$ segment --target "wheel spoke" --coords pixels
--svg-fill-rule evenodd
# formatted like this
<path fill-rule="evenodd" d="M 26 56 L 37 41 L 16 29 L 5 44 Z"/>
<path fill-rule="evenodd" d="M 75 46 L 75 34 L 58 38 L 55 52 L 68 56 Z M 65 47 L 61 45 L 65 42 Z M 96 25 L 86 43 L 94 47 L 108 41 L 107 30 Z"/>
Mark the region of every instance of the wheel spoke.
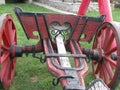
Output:
<path fill-rule="evenodd" d="M 10 57 L 6 58 L 6 60 L 2 65 L 1 76 L 0 74 L 3 84 L 4 87 L 9 87 L 10 83 L 11 71 L 10 73 L 11 70 L 10 69 L 11 65 L 10 67 L 11 61 L 9 59 L 11 58 L 8 58 Z"/>
<path fill-rule="evenodd" d="M 100 71 L 99 75 L 100 73 L 100 79 L 101 77 L 104 81 L 104 74 L 103 76 L 104 71 L 103 73 L 103 68 L 101 66 Z"/>
<path fill-rule="evenodd" d="M 5 26 L 6 28 L 6 30 L 4 30 L 3 34 L 4 32 L 3 38 L 4 36 L 3 40 L 6 45 L 10 46 L 11 42 L 12 44 L 13 42 L 16 37 L 15 35 L 16 35 L 15 27 L 13 26 L 13 22 L 11 20 L 7 22 Z"/>
<path fill-rule="evenodd" d="M 110 57 L 105 57 L 105 58 L 112 66 L 117 67 L 117 62 L 112 60 Z"/>
<path fill-rule="evenodd" d="M 12 58 L 11 67 L 11 81 L 13 79 L 15 70 L 16 70 L 16 58 L 14 58 L 13 60 Z"/>
<path fill-rule="evenodd" d="M 98 44 L 97 48 L 102 48 L 102 41 L 101 43 L 102 40 L 101 39 L 103 38 L 99 37 L 97 38 L 99 45 Z"/>
<path fill-rule="evenodd" d="M 0 64 L 2 64 L 6 59 L 7 61 L 7 59 L 9 56 L 9 52 L 5 51 L 7 52 L 3 52 L 5 53 L 0 57 Z"/>
<path fill-rule="evenodd" d="M 113 78 L 113 74 L 112 69 L 109 63 L 110 62 L 104 61 L 104 66 L 106 69 L 106 70 L 108 73 L 110 77 L 111 80 Z"/>
<path fill-rule="evenodd" d="M 99 72 L 99 70 L 101 66 L 100 64 L 97 64 L 95 70 L 95 74 L 98 74 Z"/>
<path fill-rule="evenodd" d="M 10 43 L 13 43 L 15 36 L 16 33 L 15 28 L 13 25 L 13 22 L 12 21 L 8 21 L 8 33 L 9 31 L 8 35 L 9 33 Z"/>
<path fill-rule="evenodd" d="M 15 69 L 16 61 L 17 60 L 10 60 L 10 57 L 6 58 L 6 61 L 3 62 L 2 66 L 2 70 L 0 72 L 1 79 L 4 87 L 8 88 L 14 76 Z"/>
<path fill-rule="evenodd" d="M 111 49 L 105 52 L 105 55 L 109 55 L 117 50 L 117 46 L 113 46 L 115 47 L 111 47 Z"/>
<path fill-rule="evenodd" d="M 107 27 L 103 30 L 105 31 L 100 35 L 102 36 L 102 34 L 106 34 L 104 36 L 104 39 L 102 39 L 104 43 L 103 42 L 103 47 L 106 48 L 108 43 L 110 39 L 111 33 L 112 33 L 110 29 L 111 29 L 111 27 Z M 102 31 L 102 30 L 101 29 L 101 31 Z M 103 37 L 102 37 L 102 38 L 103 38 Z"/>
<path fill-rule="evenodd" d="M 8 52 L 9 49 L 10 48 L 4 45 L 1 45 L 1 47 L 3 50 L 7 50 Z"/>
<path fill-rule="evenodd" d="M 109 76 L 107 72 L 106 68 L 103 67 L 105 67 L 103 63 L 101 66 L 103 72 L 103 76 L 102 76 L 104 79 L 106 84 L 108 84 L 108 83 L 109 79 L 108 81 Z"/>
<path fill-rule="evenodd" d="M 107 38 L 109 39 L 106 39 L 104 46 L 104 49 L 103 47 L 104 51 L 108 51 L 111 47 L 115 39 L 114 36 L 113 32 L 112 34 L 108 36 L 111 36 Z"/>
<path fill-rule="evenodd" d="M 106 34 L 105 30 L 101 30 L 101 47 L 104 47 L 104 45 L 106 38 Z"/>
<path fill-rule="evenodd" d="M 9 41 L 10 41 L 8 36 L 4 30 L 3 35 L 3 43 L 7 46 L 11 45 L 10 44 Z"/>
<path fill-rule="evenodd" d="M 15 44 L 15 41 L 14 41 L 16 37 L 16 31 L 14 29 L 12 32 L 12 35 L 10 39 L 11 39 L 11 43 L 14 44 Z"/>
<path fill-rule="evenodd" d="M 110 26 L 109 28 L 105 28 L 103 33 L 104 35 L 104 39 L 102 39 L 103 43 L 103 47 L 102 45 L 103 48 L 106 43 L 106 40 L 107 42 L 110 36 Z"/>

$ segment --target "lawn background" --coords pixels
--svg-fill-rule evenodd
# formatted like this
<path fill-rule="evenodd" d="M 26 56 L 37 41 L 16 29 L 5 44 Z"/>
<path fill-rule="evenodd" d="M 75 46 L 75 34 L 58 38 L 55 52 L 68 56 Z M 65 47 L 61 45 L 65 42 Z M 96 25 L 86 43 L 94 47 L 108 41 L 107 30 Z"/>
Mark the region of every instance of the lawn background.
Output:
<path fill-rule="evenodd" d="M 23 55 L 23 57 L 17 59 L 17 63 L 15 77 L 13 82 L 9 90 L 63 90 L 60 88 L 60 84 L 58 87 L 54 87 L 51 82 L 53 77 L 50 75 L 46 67 L 46 64 L 41 64 L 40 61 L 34 58 L 30 55 L 27 57 Z M 42 7 L 30 4 L 7 4 L 3 5 L 0 5 L 0 15 L 4 13 L 10 13 L 12 16 L 14 20 L 14 22 L 16 26 L 17 31 L 17 35 L 18 45 L 27 45 L 36 43 L 38 41 L 32 40 L 27 40 L 27 39 L 21 26 L 13 11 L 14 7 L 21 7 L 23 10 L 24 11 L 39 12 L 56 13 L 56 12 L 46 9 Z M 114 10 L 113 11 L 113 15 L 114 21 L 119 21 L 120 23 L 120 9 L 116 9 Z M 85 81 L 87 84 L 93 79 L 93 75 L 90 68 L 90 74 L 86 77 Z M 86 15 L 91 16 L 99 16 L 99 14 L 95 12 L 90 12 Z M 80 43 L 86 47 L 90 48 L 92 44 Z M 89 64 L 89 68 L 91 65 L 92 64 Z"/>

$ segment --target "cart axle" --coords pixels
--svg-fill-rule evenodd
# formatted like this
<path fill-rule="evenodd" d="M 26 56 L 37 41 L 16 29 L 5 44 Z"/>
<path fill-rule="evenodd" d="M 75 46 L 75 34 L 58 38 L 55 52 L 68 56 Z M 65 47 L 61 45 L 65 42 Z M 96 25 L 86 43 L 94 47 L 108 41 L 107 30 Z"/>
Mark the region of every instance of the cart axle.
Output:
<path fill-rule="evenodd" d="M 101 57 L 99 51 L 85 48 L 82 49 L 83 54 L 59 54 L 53 53 L 49 54 L 45 54 L 45 58 L 54 57 L 66 57 L 81 58 L 85 58 L 86 59 L 87 58 L 93 60 L 97 60 L 95 61 L 101 60 L 99 59 L 105 56 L 103 54 Z M 10 57 L 22 57 L 23 54 L 27 54 L 25 55 L 28 56 L 28 54 L 32 54 L 34 58 L 35 56 L 36 58 L 35 54 L 41 52 L 41 48 L 39 48 L 40 46 L 40 44 L 36 44 L 38 45 L 24 46 L 11 45 L 10 50 Z M 116 60 L 118 57 L 115 53 L 113 54 L 111 54 L 111 58 L 112 60 Z M 4 53 L 4 50 L 1 52 Z"/>

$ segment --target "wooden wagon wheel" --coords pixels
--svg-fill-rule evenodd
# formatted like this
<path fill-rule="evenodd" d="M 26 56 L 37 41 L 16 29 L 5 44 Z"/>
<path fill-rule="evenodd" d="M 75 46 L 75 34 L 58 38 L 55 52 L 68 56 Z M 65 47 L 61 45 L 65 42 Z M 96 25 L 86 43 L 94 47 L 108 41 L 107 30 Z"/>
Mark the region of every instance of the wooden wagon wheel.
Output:
<path fill-rule="evenodd" d="M 118 23 L 109 23 L 107 22 L 103 24 L 102 25 L 99 29 L 95 37 L 93 47 L 94 50 L 98 51 L 99 55 L 99 59 L 97 60 L 93 60 L 92 63 L 93 72 L 95 77 L 98 78 L 102 78 L 107 85 L 111 88 L 112 88 L 117 84 L 118 78 L 120 74 L 120 57 L 119 59 L 120 53 L 120 27 L 116 24 Z M 114 55 L 114 59 L 113 57 Z"/>
<path fill-rule="evenodd" d="M 6 89 L 10 86 L 11 82 L 13 79 L 15 71 L 16 63 L 16 58 L 10 57 L 10 47 L 11 45 L 15 45 L 17 44 L 16 37 L 16 29 L 12 19 L 11 15 L 7 14 L 4 14 L 0 16 L 0 83 L 1 81 L 0 85 L 1 83 L 0 89 L 2 88 Z"/>

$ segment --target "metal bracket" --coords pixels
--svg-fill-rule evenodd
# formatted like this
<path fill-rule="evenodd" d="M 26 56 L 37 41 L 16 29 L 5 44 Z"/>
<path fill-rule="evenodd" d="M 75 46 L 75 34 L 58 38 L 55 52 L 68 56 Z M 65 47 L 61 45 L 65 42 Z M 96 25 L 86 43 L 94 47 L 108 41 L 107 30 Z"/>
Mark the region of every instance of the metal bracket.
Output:
<path fill-rule="evenodd" d="M 45 63 L 46 61 L 46 57 L 43 57 L 43 55 L 39 57 L 37 55 L 36 57 L 35 46 L 33 44 L 32 49 L 33 53 L 32 51 L 32 57 L 39 59 L 41 63 Z"/>
<path fill-rule="evenodd" d="M 52 82 L 53 85 L 56 86 L 59 84 L 61 78 L 62 79 L 70 78 L 73 79 L 75 77 L 67 75 L 63 75 L 59 77 L 58 77 L 56 81 L 55 77 Z"/>
<path fill-rule="evenodd" d="M 67 38 L 72 30 L 71 25 L 70 23 L 66 22 L 62 25 L 59 25 L 61 24 L 57 22 L 53 22 L 49 27 L 49 30 L 51 34 L 52 39 L 56 40 L 56 38 L 60 35 L 62 35 L 63 40 L 67 40 Z"/>
<path fill-rule="evenodd" d="M 46 61 L 46 57 L 41 56 L 39 57 L 34 54 L 32 54 L 33 57 L 39 59 L 41 63 L 45 63 Z"/>

